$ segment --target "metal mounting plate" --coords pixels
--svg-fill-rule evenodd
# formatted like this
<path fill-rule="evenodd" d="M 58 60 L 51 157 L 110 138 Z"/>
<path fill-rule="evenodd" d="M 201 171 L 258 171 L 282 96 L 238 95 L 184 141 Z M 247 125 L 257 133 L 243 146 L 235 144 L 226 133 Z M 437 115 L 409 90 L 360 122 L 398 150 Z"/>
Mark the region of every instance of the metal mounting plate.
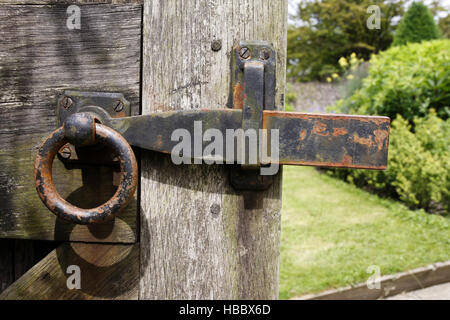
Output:
<path fill-rule="evenodd" d="M 123 118 L 131 115 L 130 102 L 126 100 L 122 93 L 108 92 L 95 92 L 71 90 L 67 90 L 59 96 L 57 103 L 57 112 L 58 126 L 62 125 L 67 117 L 75 113 L 82 112 L 94 112 L 96 116 L 102 123 L 106 123 L 108 118 Z M 72 144 L 68 143 L 59 150 L 59 159 L 66 163 L 108 165 L 113 165 L 117 163 L 117 159 L 108 152 L 99 152 L 103 146 L 92 146 L 79 148 L 75 148 Z M 95 156 L 91 155 L 95 152 Z"/>
<path fill-rule="evenodd" d="M 103 109 L 111 118 L 119 118 L 126 117 L 131 115 L 130 103 L 127 101 L 122 93 L 106 92 L 94 92 L 70 90 L 66 90 L 58 99 L 57 104 L 57 111 L 58 125 L 61 125 L 67 117 L 75 113 L 82 112 L 87 112 L 94 106 Z"/>
<path fill-rule="evenodd" d="M 254 129 L 258 133 L 262 126 L 263 110 L 275 110 L 276 76 L 276 53 L 272 46 L 266 41 L 241 41 L 233 48 L 232 75 L 233 101 L 232 105 L 233 109 L 242 109 L 242 127 L 244 131 L 248 129 Z M 259 170 L 261 155 L 258 147 L 257 165 L 244 165 L 230 170 L 230 182 L 236 190 L 265 190 L 273 183 L 273 176 L 261 176 Z M 242 163 L 247 163 L 248 153 L 248 146 L 246 146 L 246 151 Z"/>

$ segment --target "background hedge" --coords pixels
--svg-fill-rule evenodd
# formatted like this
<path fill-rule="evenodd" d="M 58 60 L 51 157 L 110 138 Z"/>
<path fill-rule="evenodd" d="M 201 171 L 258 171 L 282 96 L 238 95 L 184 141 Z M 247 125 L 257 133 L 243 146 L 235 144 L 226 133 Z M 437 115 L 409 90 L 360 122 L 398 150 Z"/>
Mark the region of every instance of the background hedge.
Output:
<path fill-rule="evenodd" d="M 393 46 L 402 45 L 412 42 L 420 42 L 424 40 L 440 39 L 441 34 L 436 24 L 430 11 L 427 6 L 420 2 L 413 2 L 403 18 L 400 22 L 395 33 L 393 44 Z"/>
<path fill-rule="evenodd" d="M 381 115 L 389 116 L 393 119 L 390 137 L 388 171 L 352 170 L 333 170 L 332 173 L 348 181 L 381 194 L 397 198 L 413 208 L 423 208 L 431 212 L 448 213 L 450 201 L 450 40 L 435 40 L 431 41 L 394 47 L 372 58 L 368 75 L 362 82 L 362 87 L 349 98 L 339 101 L 334 110 L 338 112 L 358 114 Z"/>

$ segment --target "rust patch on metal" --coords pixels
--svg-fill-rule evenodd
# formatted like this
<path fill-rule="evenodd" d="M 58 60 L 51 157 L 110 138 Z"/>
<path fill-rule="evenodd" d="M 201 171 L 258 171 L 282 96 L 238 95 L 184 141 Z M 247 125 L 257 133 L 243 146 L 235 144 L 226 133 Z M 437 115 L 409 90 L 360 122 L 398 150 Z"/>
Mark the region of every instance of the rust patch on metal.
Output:
<path fill-rule="evenodd" d="M 333 132 L 333 136 L 345 135 L 349 133 L 348 132 L 345 128 L 334 128 Z"/>
<path fill-rule="evenodd" d="M 245 86 L 239 82 L 234 86 L 233 91 L 233 109 L 243 109 L 244 94 L 244 90 Z"/>
<path fill-rule="evenodd" d="M 313 131 L 313 133 L 323 136 L 329 136 L 329 132 L 325 132 L 327 131 L 327 125 L 319 121 L 317 121 L 314 126 Z"/>
<path fill-rule="evenodd" d="M 295 118 L 300 119 L 323 119 L 344 120 L 355 119 L 361 122 L 371 122 L 380 125 L 386 123 L 390 123 L 390 117 L 378 116 L 351 115 L 339 114 L 314 114 L 310 113 L 290 112 L 275 111 L 269 110 L 264 110 L 264 116 L 269 117 Z"/>
<path fill-rule="evenodd" d="M 352 165 L 353 159 L 350 155 L 346 154 L 343 157 L 341 164 L 345 166 L 349 166 Z"/>
<path fill-rule="evenodd" d="M 368 146 L 370 149 L 374 144 L 374 142 L 371 136 L 370 138 L 359 137 L 355 132 L 353 136 L 354 142 L 359 144 Z"/>
<path fill-rule="evenodd" d="M 341 163 L 331 162 L 320 162 L 320 163 L 313 161 L 292 161 L 280 159 L 279 161 L 271 161 L 271 163 L 277 163 L 281 165 L 311 166 L 318 167 L 327 167 L 342 168 L 365 169 L 380 170 L 384 170 L 388 167 L 385 165 L 361 165 L 355 164 L 345 165 Z"/>
<path fill-rule="evenodd" d="M 163 136 L 159 135 L 157 137 L 157 145 L 159 148 L 162 144 L 162 137 Z"/>
<path fill-rule="evenodd" d="M 375 139 L 375 141 L 378 147 L 378 151 L 380 151 L 383 149 L 386 139 L 389 135 L 389 133 L 387 131 L 378 129 L 374 131 Z"/>
<path fill-rule="evenodd" d="M 122 118 L 127 116 L 125 111 L 121 111 L 114 114 L 111 114 L 111 117 L 114 118 Z"/>
<path fill-rule="evenodd" d="M 295 165 L 305 165 L 329 167 L 340 167 L 384 170 L 387 164 L 387 148 L 390 118 L 384 117 L 376 117 L 345 115 L 333 115 L 294 113 L 284 113 L 277 111 L 263 111 L 263 128 L 269 130 L 274 128 L 280 130 L 280 160 L 271 159 L 271 163 L 276 162 L 280 164 Z M 307 131 L 303 140 L 302 130 Z"/>
<path fill-rule="evenodd" d="M 301 131 L 299 135 L 299 141 L 303 141 L 305 139 L 306 135 L 306 130 L 305 129 L 301 130 Z"/>

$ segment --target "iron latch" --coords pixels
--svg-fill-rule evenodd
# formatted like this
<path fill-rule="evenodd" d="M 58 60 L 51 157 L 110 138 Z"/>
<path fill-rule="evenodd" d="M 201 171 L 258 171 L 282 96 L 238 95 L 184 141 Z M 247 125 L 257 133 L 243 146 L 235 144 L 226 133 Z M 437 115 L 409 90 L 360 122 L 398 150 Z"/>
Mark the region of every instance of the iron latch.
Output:
<path fill-rule="evenodd" d="M 95 138 L 108 144 L 119 146 L 119 163 L 124 169 L 124 161 L 133 167 L 133 160 L 122 143 L 171 155 L 175 163 L 213 163 L 230 165 L 230 182 L 236 189 L 249 190 L 261 190 L 269 187 L 279 165 L 300 165 L 351 168 L 360 168 L 381 170 L 387 168 L 387 160 L 390 119 L 386 117 L 327 114 L 314 114 L 278 111 L 275 99 L 276 94 L 276 53 L 269 43 L 261 41 L 239 42 L 232 50 L 232 103 L 228 108 L 162 112 L 137 116 L 129 116 L 129 105 L 122 94 L 67 91 L 57 104 L 60 124 L 58 143 L 83 144 L 84 138 L 90 143 L 96 142 Z M 50 204 L 42 180 L 42 158 L 53 162 L 54 150 L 52 144 L 55 132 L 42 144 L 36 165 L 36 184 L 42 200 L 54 212 L 65 218 L 74 212 L 65 212 L 66 204 L 58 204 L 56 211 L 54 203 Z M 96 223 L 105 221 L 118 213 L 110 208 L 103 212 L 88 210 L 80 211 L 70 220 L 79 223 Z M 128 177 L 128 185 L 122 176 L 122 197 L 128 197 L 137 182 L 137 176 L 123 175 Z M 109 131 L 110 141 L 98 136 L 98 132 Z"/>

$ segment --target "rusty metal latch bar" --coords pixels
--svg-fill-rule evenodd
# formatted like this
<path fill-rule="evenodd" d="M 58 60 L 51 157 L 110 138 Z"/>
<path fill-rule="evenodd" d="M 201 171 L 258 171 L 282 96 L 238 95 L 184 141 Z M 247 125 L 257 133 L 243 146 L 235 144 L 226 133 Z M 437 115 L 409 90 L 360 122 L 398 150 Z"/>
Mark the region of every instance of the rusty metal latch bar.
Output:
<path fill-rule="evenodd" d="M 250 144 L 245 143 L 246 136 L 236 136 L 246 148 L 240 155 L 235 148 L 228 148 L 225 144 L 215 149 L 215 155 L 207 155 L 203 153 L 183 154 L 184 158 L 208 161 L 230 165 L 230 183 L 238 190 L 262 190 L 271 186 L 274 175 L 260 175 L 260 169 L 273 165 L 299 165 L 384 170 L 387 166 L 390 119 L 386 117 L 325 114 L 313 114 L 278 111 L 275 101 L 276 91 L 276 51 L 265 41 L 248 41 L 238 43 L 233 49 L 232 60 L 232 105 L 222 109 L 203 109 L 183 111 L 160 112 L 142 116 L 129 116 L 129 104 L 121 94 L 69 91 L 58 101 L 58 115 L 61 126 L 45 140 L 39 151 L 35 167 L 36 187 L 41 198 L 50 210 L 62 217 L 77 223 L 99 223 L 111 219 L 126 203 L 134 191 L 137 180 L 134 157 L 129 145 L 172 155 L 180 141 L 172 138 L 174 131 L 181 130 L 188 135 L 191 146 L 200 146 L 204 151 L 212 141 L 205 138 L 203 134 L 211 129 L 226 138 L 229 132 L 252 130 L 262 132 L 258 137 L 256 161 L 250 161 Z M 96 139 L 118 149 L 120 166 L 122 170 L 121 191 L 109 202 L 101 207 L 86 211 L 80 210 L 61 200 L 52 186 L 51 175 L 51 163 L 58 150 L 68 142 L 77 145 L 92 144 Z M 90 119 L 89 126 L 82 126 L 82 117 Z M 89 139 L 84 133 L 91 127 Z"/>

